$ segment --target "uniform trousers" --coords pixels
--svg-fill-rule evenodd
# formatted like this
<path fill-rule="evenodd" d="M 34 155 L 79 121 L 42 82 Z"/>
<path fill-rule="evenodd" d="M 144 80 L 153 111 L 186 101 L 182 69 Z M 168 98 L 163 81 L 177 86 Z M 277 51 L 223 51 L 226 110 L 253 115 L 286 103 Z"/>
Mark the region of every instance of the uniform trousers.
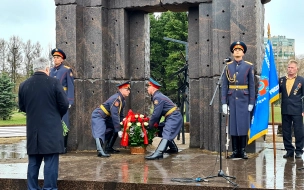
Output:
<path fill-rule="evenodd" d="M 27 175 L 28 190 L 40 190 L 40 188 L 38 184 L 38 179 L 39 171 L 43 158 L 45 163 L 44 168 L 44 184 L 42 189 L 45 190 L 57 190 L 57 180 L 58 176 L 59 160 L 59 154 L 57 153 L 55 154 L 40 154 L 28 155 L 28 161 L 29 159 Z"/>
<path fill-rule="evenodd" d="M 303 119 L 302 115 L 292 115 L 282 114 L 282 124 L 283 140 L 285 149 L 287 152 L 287 154 L 293 154 L 294 152 L 297 154 L 302 154 L 303 152 L 303 147 L 304 143 L 303 138 Z M 294 128 L 295 141 L 296 149 L 292 144 L 292 129 L 291 131 L 292 125 Z"/>

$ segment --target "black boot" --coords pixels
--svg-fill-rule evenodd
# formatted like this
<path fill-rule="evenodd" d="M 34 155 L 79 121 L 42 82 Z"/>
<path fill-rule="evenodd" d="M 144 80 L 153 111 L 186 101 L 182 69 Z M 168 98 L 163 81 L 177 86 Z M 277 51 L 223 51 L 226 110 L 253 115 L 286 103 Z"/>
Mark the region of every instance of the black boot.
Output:
<path fill-rule="evenodd" d="M 239 158 L 238 143 L 238 136 L 231 136 L 232 146 L 232 151 L 233 151 L 231 155 L 227 157 L 228 159 Z"/>
<path fill-rule="evenodd" d="M 164 152 L 167 148 L 168 144 L 168 140 L 164 139 L 162 139 L 158 146 L 158 147 L 153 154 L 150 155 L 145 157 L 146 159 L 151 160 L 162 158 L 163 158 L 163 154 Z"/>
<path fill-rule="evenodd" d="M 97 138 L 95 138 L 96 145 L 97 149 L 97 156 L 99 157 L 103 157 L 101 156 L 105 157 L 109 157 L 111 155 L 104 153 L 104 152 L 102 148 L 102 144 L 103 144 L 101 139 Z"/>
<path fill-rule="evenodd" d="M 240 157 L 244 159 L 248 159 L 248 157 L 246 153 L 245 148 L 247 144 L 247 136 L 240 136 Z"/>
<path fill-rule="evenodd" d="M 106 153 L 117 153 L 121 152 L 119 150 L 115 150 L 113 147 L 114 144 L 118 136 L 118 134 L 119 133 L 115 132 L 110 139 L 107 144 L 105 150 Z"/>
<path fill-rule="evenodd" d="M 165 153 L 174 154 L 174 153 L 178 153 L 178 148 L 173 139 L 172 141 L 168 141 L 168 145 L 169 149 L 165 151 Z"/>
<path fill-rule="evenodd" d="M 64 135 L 64 150 L 63 154 L 66 154 L 67 152 L 67 146 L 68 136 L 68 132 L 65 137 Z"/>

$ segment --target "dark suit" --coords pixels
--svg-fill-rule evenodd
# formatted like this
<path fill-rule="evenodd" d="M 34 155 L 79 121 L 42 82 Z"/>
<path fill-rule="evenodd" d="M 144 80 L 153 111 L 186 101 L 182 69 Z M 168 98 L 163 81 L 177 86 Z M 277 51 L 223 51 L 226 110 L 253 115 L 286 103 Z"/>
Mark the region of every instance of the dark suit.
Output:
<path fill-rule="evenodd" d="M 35 72 L 33 76 L 20 84 L 19 91 L 19 109 L 26 113 L 26 123 L 27 145 L 27 154 L 29 155 L 28 176 L 28 188 L 33 189 L 38 188 L 38 173 L 43 157 L 45 162 L 45 169 L 44 173 L 48 175 L 43 177 L 45 178 L 44 187 L 50 187 L 55 188 L 58 176 L 58 169 L 59 153 L 62 153 L 64 149 L 63 142 L 63 130 L 61 122 L 61 118 L 67 111 L 69 104 L 65 94 L 59 81 L 58 80 L 48 76 L 42 72 Z"/>
<path fill-rule="evenodd" d="M 297 154 L 303 154 L 303 144 L 304 146 L 303 139 L 303 118 L 302 114 L 304 111 L 303 103 L 301 98 L 304 96 L 304 87 L 303 89 L 304 81 L 304 77 L 296 76 L 295 80 L 291 90 L 289 96 L 288 95 L 286 87 L 286 81 L 287 81 L 286 77 L 281 77 L 279 81 L 280 85 L 281 103 L 282 125 L 284 146 L 288 154 L 294 154 L 294 152 Z M 291 129 L 292 125 L 294 128 L 294 132 L 296 143 L 295 141 L 296 149 L 292 144 L 292 138 Z"/>

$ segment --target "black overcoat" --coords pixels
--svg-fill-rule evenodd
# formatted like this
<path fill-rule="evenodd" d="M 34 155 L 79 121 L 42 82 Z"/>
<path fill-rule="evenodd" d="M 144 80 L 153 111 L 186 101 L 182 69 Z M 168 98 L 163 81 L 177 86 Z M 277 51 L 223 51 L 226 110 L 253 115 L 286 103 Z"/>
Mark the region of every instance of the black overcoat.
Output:
<path fill-rule="evenodd" d="M 47 154 L 62 153 L 64 149 L 63 134 L 63 130 L 61 122 L 61 119 L 68 109 L 69 103 L 61 84 L 57 79 L 48 76 L 42 72 L 35 72 L 33 76 L 20 84 L 18 96 L 19 98 L 19 109 L 26 113 L 26 125 L 27 147 L 27 154 Z"/>

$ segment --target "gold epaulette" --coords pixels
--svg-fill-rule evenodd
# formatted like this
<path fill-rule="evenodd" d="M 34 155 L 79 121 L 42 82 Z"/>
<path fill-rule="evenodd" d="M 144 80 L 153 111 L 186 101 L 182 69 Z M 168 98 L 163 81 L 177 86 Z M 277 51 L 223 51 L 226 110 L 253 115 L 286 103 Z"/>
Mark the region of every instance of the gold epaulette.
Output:
<path fill-rule="evenodd" d="M 253 63 L 247 61 L 243 61 L 251 65 L 253 65 Z"/>
<path fill-rule="evenodd" d="M 228 61 L 227 65 L 233 63 L 233 61 L 229 62 Z"/>
<path fill-rule="evenodd" d="M 65 65 L 64 66 L 65 68 L 69 69 L 71 68 Z"/>

